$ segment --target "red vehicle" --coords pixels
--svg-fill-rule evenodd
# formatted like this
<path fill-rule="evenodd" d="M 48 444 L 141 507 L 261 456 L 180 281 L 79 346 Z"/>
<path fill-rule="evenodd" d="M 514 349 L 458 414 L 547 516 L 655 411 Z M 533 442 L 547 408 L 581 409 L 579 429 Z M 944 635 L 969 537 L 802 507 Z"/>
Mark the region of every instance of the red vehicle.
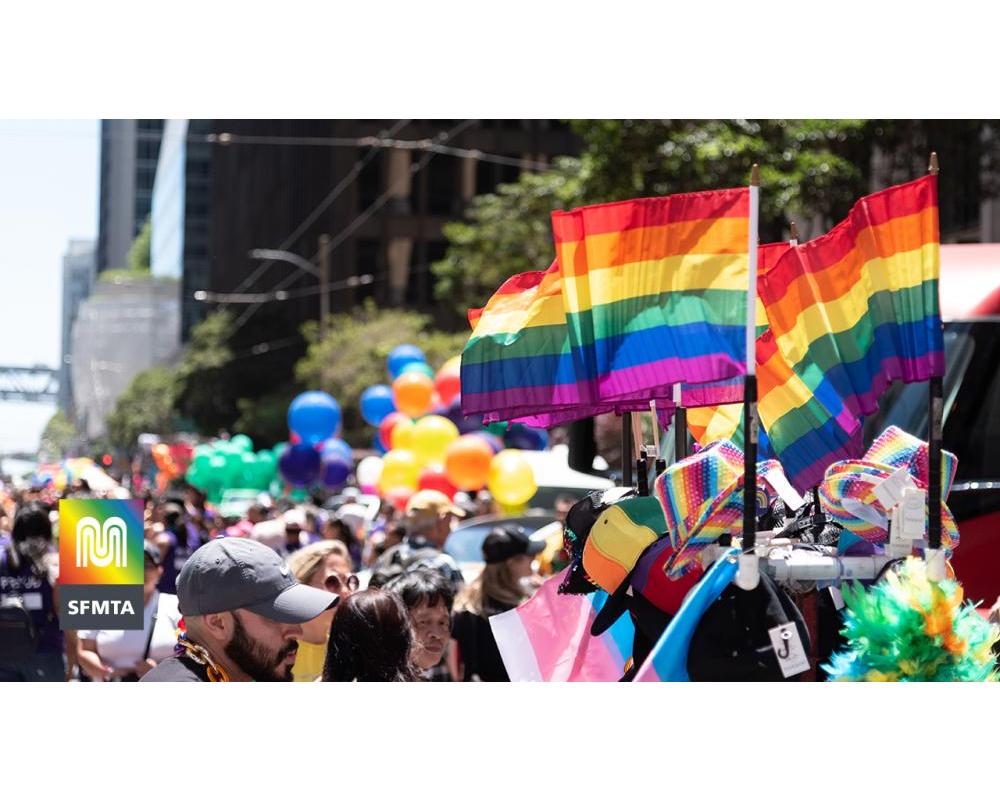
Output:
<path fill-rule="evenodd" d="M 1000 244 L 957 244 L 941 246 L 941 273 L 940 288 L 946 358 L 943 446 L 958 456 L 957 475 L 947 503 L 958 521 L 961 540 L 951 563 L 963 583 L 966 598 L 991 606 L 1000 594 Z M 896 383 L 881 399 L 879 412 L 866 420 L 865 428 L 867 444 L 890 423 L 926 440 L 928 392 L 926 383 L 904 385 Z"/>

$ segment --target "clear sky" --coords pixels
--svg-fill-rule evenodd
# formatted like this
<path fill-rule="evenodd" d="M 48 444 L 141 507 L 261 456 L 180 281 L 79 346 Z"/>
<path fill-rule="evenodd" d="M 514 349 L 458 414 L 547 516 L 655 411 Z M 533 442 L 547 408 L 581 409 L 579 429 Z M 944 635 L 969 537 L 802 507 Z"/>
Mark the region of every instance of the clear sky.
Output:
<path fill-rule="evenodd" d="M 99 122 L 95 120 L 65 121 L 30 121 L 0 120 L 0 365 L 59 365 L 61 329 L 61 264 L 69 238 L 97 239 L 98 197 Z M 0 402 L 0 451 L 35 450 L 42 428 L 55 410 L 54 405 Z"/>

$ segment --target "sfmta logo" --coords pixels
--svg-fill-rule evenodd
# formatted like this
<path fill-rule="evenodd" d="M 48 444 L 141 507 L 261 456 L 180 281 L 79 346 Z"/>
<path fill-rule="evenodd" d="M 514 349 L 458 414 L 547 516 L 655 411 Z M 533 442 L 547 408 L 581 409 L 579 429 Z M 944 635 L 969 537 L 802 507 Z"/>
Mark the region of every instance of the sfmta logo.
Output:
<path fill-rule="evenodd" d="M 110 517 L 101 524 L 95 517 L 87 516 L 79 519 L 76 526 L 76 567 L 81 568 L 93 567 L 103 568 L 111 566 L 122 568 L 127 567 L 127 525 L 121 517 L 115 516 Z"/>

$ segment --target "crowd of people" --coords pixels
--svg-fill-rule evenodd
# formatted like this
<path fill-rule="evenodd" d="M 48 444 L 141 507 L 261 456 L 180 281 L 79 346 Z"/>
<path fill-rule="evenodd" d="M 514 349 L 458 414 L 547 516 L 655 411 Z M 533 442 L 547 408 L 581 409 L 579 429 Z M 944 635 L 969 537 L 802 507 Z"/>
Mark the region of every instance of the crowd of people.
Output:
<path fill-rule="evenodd" d="M 500 520 L 482 543 L 482 567 L 463 570 L 442 548 L 459 519 L 486 509 L 467 502 L 464 509 L 438 490 L 417 491 L 401 513 L 388 503 L 372 504 L 373 498 L 347 493 L 337 504 L 261 497 L 238 516 L 224 516 L 194 487 L 187 485 L 158 497 L 145 495 L 143 630 L 62 630 L 59 623 L 58 500 L 102 496 L 77 480 L 58 493 L 50 488 L 0 489 L 0 677 L 1 681 L 319 681 L 508 681 L 489 621 L 491 616 L 511 609 L 530 598 L 541 582 L 535 558 L 544 546 L 517 524 Z M 556 505 L 562 517 L 573 498 L 562 497 Z"/>

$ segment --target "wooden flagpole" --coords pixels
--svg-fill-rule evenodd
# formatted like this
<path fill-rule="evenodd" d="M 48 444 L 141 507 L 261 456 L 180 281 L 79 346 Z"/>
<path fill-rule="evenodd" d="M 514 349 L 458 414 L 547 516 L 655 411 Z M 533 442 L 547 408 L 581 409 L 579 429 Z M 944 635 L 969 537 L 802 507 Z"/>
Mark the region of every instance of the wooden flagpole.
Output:
<path fill-rule="evenodd" d="M 742 549 L 745 554 L 753 554 L 756 542 L 756 466 L 758 435 L 756 406 L 757 395 L 755 351 L 756 333 L 756 295 L 758 244 L 759 195 L 760 180 L 759 166 L 754 163 L 751 173 L 749 192 L 748 282 L 746 328 L 746 374 L 744 384 L 743 420 L 744 432 L 744 496 Z M 753 588 L 759 579 L 755 573 L 747 576 L 745 588 Z"/>
<path fill-rule="evenodd" d="M 935 576 L 928 575 L 939 579 L 944 579 L 944 558 L 937 556 L 941 546 L 941 486 L 943 419 L 943 379 L 939 376 L 929 379 L 928 482 L 927 508 L 928 512 L 928 542 L 926 555 L 928 562 L 940 561 L 934 567 Z M 939 173 L 938 158 L 936 152 L 931 152 L 928 173 L 935 176 Z"/>

